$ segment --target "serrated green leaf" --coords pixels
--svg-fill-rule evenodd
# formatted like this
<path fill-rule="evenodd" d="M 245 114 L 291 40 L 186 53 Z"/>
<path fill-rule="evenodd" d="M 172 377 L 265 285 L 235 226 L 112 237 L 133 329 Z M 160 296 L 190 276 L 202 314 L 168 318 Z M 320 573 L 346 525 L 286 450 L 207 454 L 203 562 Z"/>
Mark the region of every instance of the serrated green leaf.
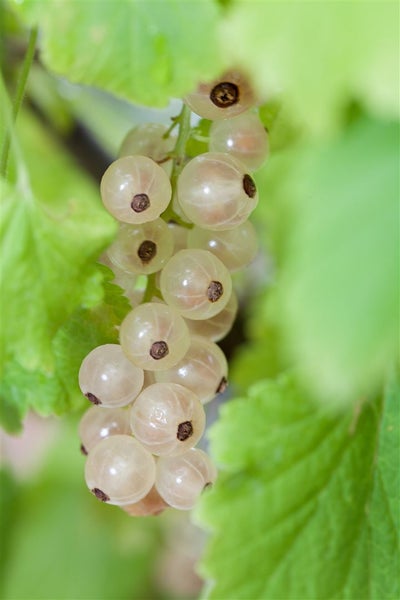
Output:
<path fill-rule="evenodd" d="M 290 376 L 275 381 L 261 382 L 251 389 L 247 398 L 235 400 L 223 406 L 220 420 L 211 430 L 211 451 L 223 470 L 213 490 L 204 496 L 198 511 L 199 518 L 213 533 L 202 564 L 202 571 L 212 582 L 208 597 L 220 600 L 234 598 L 306 600 L 393 600 L 399 595 L 399 527 L 398 516 L 399 476 L 398 463 L 400 434 L 398 404 L 400 387 L 398 381 L 391 383 L 383 400 L 358 406 L 356 410 L 337 415 L 307 399 Z"/>
<path fill-rule="evenodd" d="M 104 278 L 104 298 L 100 304 L 91 308 L 78 308 L 58 330 L 52 340 L 52 349 L 54 364 L 51 374 L 45 374 L 38 370 L 24 369 L 16 360 L 6 362 L 0 382 L 0 418 L 4 428 L 11 432 L 19 432 L 21 423 L 29 407 L 43 415 L 61 414 L 67 411 L 78 410 L 87 403 L 78 386 L 78 372 L 83 359 L 93 348 L 106 343 L 118 343 L 118 326 L 131 307 L 119 287 L 111 283 L 112 274 L 110 270 L 102 265 L 98 265 Z"/>
<path fill-rule="evenodd" d="M 29 370 L 39 369 L 48 374 L 52 371 L 52 362 L 51 340 L 58 328 L 80 302 L 91 302 L 101 299 L 103 293 L 101 283 L 93 261 L 104 247 L 113 237 L 115 225 L 102 206 L 95 186 L 75 167 L 73 163 L 32 118 L 20 118 L 21 137 L 28 160 L 31 188 L 12 188 L 1 181 L 2 210 L 1 215 L 1 283 L 3 307 L 1 341 L 3 354 L 8 359 L 16 357 L 21 366 Z"/>
<path fill-rule="evenodd" d="M 318 396 L 336 403 L 352 401 L 379 388 L 398 351 L 398 309 L 399 303 L 397 246 L 398 234 L 398 128 L 394 125 L 364 119 L 357 121 L 337 139 L 328 144 L 318 145 L 293 154 L 290 162 L 281 161 L 277 169 L 266 170 L 263 180 L 267 204 L 269 184 L 276 185 L 276 175 L 285 175 L 266 214 L 271 217 L 270 226 L 279 242 L 277 246 L 278 256 L 277 283 L 275 290 L 276 312 L 292 359 L 296 361 L 305 382 Z"/>
<path fill-rule="evenodd" d="M 221 47 L 227 62 L 242 66 L 252 77 L 259 90 L 262 100 L 282 94 L 292 113 L 314 132 L 320 133 L 334 129 L 341 122 L 343 110 L 348 102 L 355 100 L 375 114 L 398 117 L 399 111 L 398 26 L 398 5 L 393 1 L 371 2 L 327 2 L 323 1 L 305 2 L 278 2 L 267 0 L 252 3 L 246 0 L 234 3 L 220 25 L 220 38 L 223 42 Z"/>
<path fill-rule="evenodd" d="M 57 331 L 79 305 L 90 307 L 99 304 L 103 296 L 102 276 L 94 262 L 102 249 L 113 237 L 115 225 L 102 206 L 97 189 L 31 116 L 24 114 L 19 119 L 19 139 L 29 170 L 20 162 L 16 168 L 17 182 L 14 187 L 0 180 L 1 209 L 0 248 L 1 261 L 0 278 L 2 310 L 0 345 L 3 358 L 1 389 L 1 416 L 3 424 L 12 431 L 18 427 L 18 418 L 22 418 L 30 405 L 45 415 L 68 407 L 68 400 L 55 372 L 55 361 L 52 344 Z"/>
<path fill-rule="evenodd" d="M 42 59 L 49 69 L 75 82 L 99 87 L 137 103 L 153 106 L 166 105 L 171 97 L 180 97 L 196 86 L 198 81 L 215 76 L 220 68 L 220 61 L 215 31 L 219 15 L 218 5 L 211 0 L 153 0 L 146 2 L 139 0 L 126 0 L 117 2 L 110 0 L 75 1 L 59 0 L 55 3 L 44 0 L 19 0 L 14 5 L 29 22 L 39 22 L 42 33 L 41 43 Z"/>
<path fill-rule="evenodd" d="M 4 364 L 2 375 L 0 379 L 0 400 L 2 424 L 5 429 L 12 432 L 19 431 L 21 422 L 30 407 L 34 408 L 40 414 L 47 415 L 64 410 L 68 404 L 68 397 L 58 378 L 54 373 L 46 374 L 38 370 L 30 370 L 25 368 L 16 360 L 9 360 Z M 10 422 L 10 415 L 13 420 Z"/>

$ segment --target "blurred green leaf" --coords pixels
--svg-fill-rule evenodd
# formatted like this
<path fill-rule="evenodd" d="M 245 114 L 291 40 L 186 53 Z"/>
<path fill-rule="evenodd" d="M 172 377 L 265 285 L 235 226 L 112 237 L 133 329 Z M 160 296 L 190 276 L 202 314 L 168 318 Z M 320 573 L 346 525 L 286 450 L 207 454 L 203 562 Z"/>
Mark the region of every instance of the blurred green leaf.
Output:
<path fill-rule="evenodd" d="M 198 81 L 215 76 L 220 69 L 220 61 L 215 31 L 219 15 L 218 5 L 211 0 L 196 1 L 156 0 L 145 2 L 138 0 L 121 1 L 105 0 L 78 1 L 60 0 L 51 3 L 47 0 L 17 0 L 12 5 L 31 23 L 39 22 L 42 31 L 41 43 L 42 59 L 47 67 L 58 74 L 66 76 L 73 82 L 97 86 L 139 104 L 158 106 L 166 105 L 171 97 L 181 97 L 197 85 Z"/>
<path fill-rule="evenodd" d="M 396 117 L 399 112 L 398 25 L 398 5 L 393 1 L 372 2 L 327 2 L 323 1 L 305 2 L 277 2 L 269 0 L 254 2 L 243 0 L 234 3 L 221 23 L 220 30 L 221 47 L 226 61 L 240 66 L 251 75 L 263 100 L 282 94 L 292 113 L 312 131 L 319 133 L 334 129 L 342 120 L 343 109 L 350 100 L 355 100 L 375 114 Z"/>
<path fill-rule="evenodd" d="M 63 405 L 66 395 L 53 378 L 55 368 L 52 341 L 58 329 L 80 304 L 90 307 L 99 303 L 103 298 L 102 276 L 94 262 L 101 250 L 112 238 L 115 228 L 113 221 L 103 209 L 95 187 L 73 162 L 30 115 L 19 115 L 19 140 L 27 160 L 29 172 L 21 162 L 16 169 L 17 183 L 15 187 L 0 181 L 2 202 L 0 238 L 2 307 L 1 334 L 0 340 L 4 369 L 2 377 L 2 415 L 7 426 L 15 429 L 15 407 L 21 418 L 30 405 L 47 414 Z"/>
<path fill-rule="evenodd" d="M 208 152 L 209 148 L 209 139 L 210 129 L 212 122 L 206 119 L 200 119 L 197 125 L 192 129 L 188 142 L 186 146 L 186 153 L 188 157 L 193 157 L 203 153 Z"/>
<path fill-rule="evenodd" d="M 10 545 L 19 511 L 19 494 L 20 490 L 17 482 L 10 471 L 3 466 L 0 470 L 0 488 L 1 492 L 0 497 L 0 585 L 0 597 L 3 597 L 3 585 L 5 581 L 10 557 L 9 553 Z"/>
<path fill-rule="evenodd" d="M 162 546 L 162 537 L 159 520 L 135 519 L 129 517 L 117 507 L 103 505 L 87 491 L 83 477 L 84 460 L 79 451 L 76 433 L 64 422 L 58 431 L 57 442 L 52 448 L 42 472 L 36 479 L 19 487 L 19 511 L 15 518 L 12 534 L 7 541 L 7 552 L 9 559 L 3 581 L 4 598 L 16 600 L 86 600 L 130 600 L 134 598 L 158 598 L 152 582 L 154 560 Z"/>
<path fill-rule="evenodd" d="M 281 166 L 265 172 L 263 184 L 268 205 L 270 183 L 272 196 L 276 196 L 266 210 L 267 219 L 271 215 L 271 228 L 279 242 L 276 246 L 278 263 L 275 296 L 276 313 L 291 357 L 295 359 L 306 383 L 320 397 L 337 403 L 354 400 L 379 388 L 398 351 L 398 310 L 399 302 L 397 245 L 399 237 L 397 220 L 399 191 L 398 182 L 398 126 L 369 120 L 364 118 L 357 121 L 332 143 L 307 148 L 292 154 L 291 161 L 276 159 Z M 274 193 L 273 186 L 279 173 L 286 177 Z"/>
<path fill-rule="evenodd" d="M 273 381 L 260 382 L 253 387 L 246 398 L 235 400 L 223 406 L 220 420 L 211 430 L 211 451 L 223 470 L 213 489 L 203 497 L 198 512 L 201 522 L 212 530 L 212 537 L 202 563 L 202 572 L 213 582 L 208 597 L 220 600 L 234 598 L 252 598 L 296 600 L 303 598 L 318 600 L 337 599 L 391 600 L 400 594 L 399 573 L 398 507 L 399 485 L 399 381 L 390 382 L 384 399 L 338 415 L 308 400 L 290 376 Z"/>

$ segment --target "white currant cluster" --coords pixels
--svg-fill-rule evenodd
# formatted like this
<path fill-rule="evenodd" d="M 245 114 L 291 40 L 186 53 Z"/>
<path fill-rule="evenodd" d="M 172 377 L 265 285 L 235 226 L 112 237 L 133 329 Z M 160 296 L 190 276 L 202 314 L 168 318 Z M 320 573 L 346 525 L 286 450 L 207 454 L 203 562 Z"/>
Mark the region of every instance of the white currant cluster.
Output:
<path fill-rule="evenodd" d="M 120 326 L 120 344 L 106 344 L 96 348 L 84 359 L 79 374 L 80 389 L 93 405 L 83 416 L 79 429 L 83 452 L 87 455 L 85 474 L 87 486 L 101 501 L 120 506 L 132 515 L 156 514 L 168 506 L 185 510 L 192 508 L 203 489 L 216 479 L 216 469 L 205 452 L 195 447 L 205 430 L 204 404 L 226 389 L 228 370 L 226 358 L 217 344 L 231 329 L 239 305 L 232 287 L 231 273 L 246 266 L 257 254 L 257 242 L 254 228 L 247 219 L 259 201 L 256 186 L 250 174 L 264 162 L 268 153 L 268 136 L 257 114 L 252 111 L 254 96 L 246 80 L 239 73 L 231 72 L 210 84 L 202 85 L 185 99 L 186 114 L 190 115 L 188 107 L 200 116 L 213 121 L 210 131 L 210 151 L 187 162 L 184 153 L 186 140 L 182 140 L 182 125 L 177 139 L 163 125 L 142 125 L 130 132 L 123 143 L 119 158 L 106 170 L 101 182 L 101 194 L 104 205 L 121 224 L 116 239 L 106 253 L 106 260 L 133 307 Z M 138 291 L 135 286 L 138 275 L 148 275 L 146 291 Z"/>

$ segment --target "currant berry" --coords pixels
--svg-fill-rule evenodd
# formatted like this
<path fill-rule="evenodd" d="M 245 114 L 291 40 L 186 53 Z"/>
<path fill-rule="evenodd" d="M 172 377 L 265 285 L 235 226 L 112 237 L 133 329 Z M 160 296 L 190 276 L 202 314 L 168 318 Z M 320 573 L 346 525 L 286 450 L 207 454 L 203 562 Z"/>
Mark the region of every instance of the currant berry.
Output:
<path fill-rule="evenodd" d="M 202 83 L 198 86 L 197 90 L 187 95 L 184 100 L 193 112 L 204 118 L 212 120 L 223 119 L 228 119 L 245 111 L 255 103 L 255 97 L 248 80 L 243 74 L 236 71 L 230 71 L 225 73 L 219 78 L 210 83 Z"/>
<path fill-rule="evenodd" d="M 181 455 L 161 457 L 157 460 L 156 475 L 156 488 L 161 496 L 171 507 L 182 510 L 188 510 L 192 509 L 203 490 L 214 482 L 217 476 L 217 471 L 211 460 L 206 453 L 199 449 L 192 449 Z"/>
<path fill-rule="evenodd" d="M 247 112 L 232 119 L 228 119 L 214 122 L 211 126 L 210 131 L 210 150 L 213 152 L 221 152 L 228 153 L 242 162 L 249 171 L 255 171 L 264 163 L 268 155 L 269 149 L 268 135 L 258 115 L 252 112 Z"/>
<path fill-rule="evenodd" d="M 232 281 L 229 272 L 220 260 L 208 251 L 204 250 L 192 249 L 194 250 L 181 250 L 172 257 L 161 272 L 160 279 L 160 288 L 166 302 L 186 318 L 191 319 L 204 319 L 212 317 L 222 310 L 227 305 L 232 289 Z"/>
<path fill-rule="evenodd" d="M 204 320 L 193 320 L 189 319 L 186 321 L 191 334 L 196 334 L 207 338 L 215 342 L 221 340 L 228 334 L 232 327 L 238 310 L 238 302 L 237 297 L 234 291 L 232 291 L 229 301 L 224 309 L 212 318 Z"/>
<path fill-rule="evenodd" d="M 122 157 L 111 164 L 103 175 L 100 188 L 103 202 L 107 210 L 117 219 L 122 222 L 138 224 L 154 220 L 166 209 L 171 198 L 171 186 L 169 178 L 162 168 L 148 157 L 139 155 Z"/>
<path fill-rule="evenodd" d="M 157 515 L 163 512 L 169 506 L 161 497 L 155 487 L 154 485 L 149 493 L 141 500 L 132 504 L 125 505 L 121 507 L 125 512 L 131 516 L 150 516 Z"/>
<path fill-rule="evenodd" d="M 233 229 L 245 221 L 256 206 L 258 201 L 258 196 L 255 183 L 248 173 L 246 167 L 239 161 L 228 154 L 220 153 L 205 153 L 194 158 L 183 169 L 178 180 L 178 200 L 183 211 L 194 224 L 205 229 L 218 230 Z"/>
<path fill-rule="evenodd" d="M 205 426 L 205 415 L 203 407 L 196 395 L 188 389 L 180 385 L 172 383 L 155 383 L 144 390 L 138 397 L 131 410 L 131 426 L 134 436 L 151 452 L 156 455 L 170 455 L 182 453 L 196 444 L 202 436 Z"/>
<path fill-rule="evenodd" d="M 212 399 L 219 393 L 225 391 L 227 384 L 228 363 L 225 356 L 221 349 L 213 342 L 205 338 L 198 336 L 193 336 L 188 352 L 185 355 L 174 367 L 165 371 L 158 371 L 155 376 L 157 382 L 164 383 L 170 382 L 179 384 L 189 389 L 196 394 L 200 401 L 204 404 Z"/>
<path fill-rule="evenodd" d="M 143 370 L 127 359 L 120 345 L 116 344 L 105 344 L 94 349 L 83 360 L 79 373 L 79 385 L 82 392 L 93 404 L 103 407 L 120 407 L 131 403 L 142 389 L 144 378 Z"/>
<path fill-rule="evenodd" d="M 173 308 L 161 303 L 152 302 L 139 305 L 126 316 L 120 327 L 120 340 L 121 346 L 127 357 L 136 365 L 146 370 L 159 370 L 169 368 L 178 362 L 185 355 L 190 343 L 190 338 L 187 326 L 183 318 Z"/>
<path fill-rule="evenodd" d="M 147 495 L 155 483 L 155 462 L 153 457 L 139 442 L 129 435 L 114 435 L 103 440 L 94 447 L 88 456 L 85 467 L 85 478 L 87 486 L 96 497 L 101 501 L 120 506 L 137 502 Z"/>
<path fill-rule="evenodd" d="M 199 248 L 210 251 L 221 260 L 228 269 L 232 272 L 239 270 L 246 266 L 255 258 L 258 248 L 257 235 L 253 225 L 248 221 L 246 221 L 233 229 L 221 231 L 213 231 L 195 227 L 188 232 L 188 248 Z"/>
<path fill-rule="evenodd" d="M 93 406 L 85 412 L 80 421 L 78 430 L 81 442 L 81 447 L 82 453 L 87 455 L 93 448 L 98 443 L 105 438 L 118 434 L 130 434 L 131 430 L 130 431 L 129 411 L 119 408 L 110 408 L 106 410 L 97 406 Z"/>
<path fill-rule="evenodd" d="M 141 155 L 149 157 L 160 165 L 169 175 L 172 169 L 172 159 L 166 160 L 173 149 L 176 142 L 176 138 L 172 136 L 165 138 L 163 137 L 167 130 L 167 127 L 158 123 L 146 123 L 137 126 L 130 130 L 126 135 L 122 143 L 119 153 L 119 157 L 134 155 Z"/>
<path fill-rule="evenodd" d="M 139 225 L 121 224 L 119 231 L 115 240 L 108 250 L 107 254 L 111 263 L 121 270 L 135 274 L 150 274 L 156 272 L 161 269 L 172 255 L 174 244 L 173 235 L 168 226 L 160 217 L 153 221 Z"/>

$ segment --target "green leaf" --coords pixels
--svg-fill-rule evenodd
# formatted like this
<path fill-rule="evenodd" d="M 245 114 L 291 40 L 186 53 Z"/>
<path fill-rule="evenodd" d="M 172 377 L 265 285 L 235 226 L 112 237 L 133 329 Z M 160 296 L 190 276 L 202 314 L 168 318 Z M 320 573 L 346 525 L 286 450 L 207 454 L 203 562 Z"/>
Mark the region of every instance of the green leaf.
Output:
<path fill-rule="evenodd" d="M 26 117 L 20 119 L 21 137 L 29 164 L 30 188 L 23 186 L 12 188 L 1 181 L 1 195 L 3 202 L 1 218 L 1 286 L 3 303 L 1 343 L 3 352 L 7 358 L 18 357 L 18 362 L 28 370 L 40 369 L 47 374 L 52 372 L 53 363 L 51 341 L 57 330 L 77 305 L 82 302 L 96 303 L 103 295 L 101 280 L 93 261 L 113 235 L 115 225 L 102 206 L 95 187 L 74 165 L 72 161 L 39 126 L 34 120 Z"/>
<path fill-rule="evenodd" d="M 73 600 L 128 600 L 132 598 L 159 597 L 152 583 L 154 559 L 163 548 L 161 541 L 160 520 L 130 519 L 120 508 L 101 504 L 89 493 L 83 479 L 84 459 L 80 454 L 76 428 L 65 420 L 55 425 L 58 439 L 49 450 L 44 468 L 41 473 L 15 489 L 2 488 L 3 508 L 8 510 L 3 514 L 13 518 L 7 537 L 2 538 L 4 555 L 7 561 L 2 580 L 3 598 L 41 600 L 46 599 Z M 19 512 L 13 510 L 16 504 Z"/>
<path fill-rule="evenodd" d="M 290 376 L 256 384 L 245 398 L 232 401 L 222 407 L 220 421 L 211 429 L 211 450 L 222 470 L 214 489 L 204 495 L 198 511 L 200 521 L 212 530 L 212 537 L 202 563 L 202 573 L 213 582 L 208 597 L 220 600 L 233 598 L 332 600 L 355 600 L 392 600 L 400 594 L 398 574 L 399 548 L 398 498 L 400 486 L 398 465 L 399 447 L 399 381 L 393 382 L 388 386 L 384 400 L 358 406 L 355 410 L 338 415 L 308 399 Z"/>
<path fill-rule="evenodd" d="M 196 1 L 156 0 L 149 2 L 134 0 L 116 2 L 109 0 L 75 1 L 59 0 L 55 3 L 44 0 L 17 0 L 15 6 L 29 22 L 38 22 L 42 31 L 41 44 L 42 59 L 49 69 L 75 82 L 99 87 L 139 104 L 158 106 L 166 105 L 171 97 L 180 97 L 196 86 L 198 81 L 212 77 L 221 69 L 215 30 L 219 14 L 218 6 L 211 0 Z"/>
<path fill-rule="evenodd" d="M 6 362 L 0 384 L 0 419 L 6 430 L 17 433 L 21 426 L 21 422 L 29 407 L 33 408 L 42 415 L 61 414 L 68 411 L 81 409 L 87 402 L 83 396 L 78 385 L 78 372 L 83 359 L 93 348 L 106 343 L 118 343 L 118 326 L 130 308 L 128 300 L 123 296 L 120 288 L 110 282 L 113 273 L 101 264 L 100 269 L 104 277 L 104 298 L 101 303 L 91 309 L 78 308 L 57 331 L 52 341 L 54 364 L 52 373 L 47 375 L 38 370 L 26 370 L 16 360 Z"/>
<path fill-rule="evenodd" d="M 337 403 L 352 401 L 379 388 L 391 363 L 395 360 L 398 350 L 398 311 L 399 301 L 397 245 L 398 235 L 397 212 L 398 195 L 398 126 L 369 120 L 364 118 L 357 121 L 339 137 L 329 144 L 317 145 L 293 154 L 291 162 L 280 161 L 287 170 L 275 169 L 275 174 L 285 176 L 267 213 L 273 215 L 269 225 L 279 237 L 277 280 L 274 305 L 291 358 L 295 360 L 306 383 L 320 397 Z M 273 170 L 266 170 L 263 185 L 268 199 L 269 182 L 273 184 Z"/>
<path fill-rule="evenodd" d="M 88 307 L 100 304 L 103 297 L 103 277 L 95 263 L 95 259 L 113 236 L 115 228 L 114 222 L 101 205 L 97 189 L 31 116 L 21 114 L 19 122 L 20 132 L 19 139 L 30 171 L 20 162 L 16 168 L 17 184 L 13 187 L 2 180 L 0 186 L 2 205 L 0 228 L 0 279 L 2 307 L 0 346 L 3 359 L 3 371 L 0 383 L 1 410 L 0 415 L 3 424 L 10 430 L 18 429 L 18 422 L 30 405 L 46 415 L 68 405 L 68 399 L 56 376 L 53 340 L 58 330 L 80 304 Z"/>
<path fill-rule="evenodd" d="M 264 100 L 282 94 L 292 113 L 310 129 L 318 133 L 333 129 L 340 124 L 347 103 L 354 100 L 378 115 L 398 116 L 399 110 L 398 91 L 399 86 L 398 53 L 398 8 L 395 2 L 388 1 L 376 2 L 327 2 L 323 1 L 305 2 L 278 2 L 265 0 L 257 2 L 239 1 L 234 3 L 220 27 L 221 47 L 227 62 L 239 65 L 249 73 Z"/>
<path fill-rule="evenodd" d="M 0 597 L 4 597 L 3 588 L 6 579 L 10 556 L 10 547 L 16 521 L 19 515 L 19 493 L 20 491 L 19 486 L 12 474 L 8 469 L 2 467 L 0 470 L 0 487 L 1 491 L 0 498 L 0 589 Z"/>
<path fill-rule="evenodd" d="M 53 340 L 56 374 L 63 388 L 67 393 L 67 404 L 55 404 L 58 408 L 57 412 L 81 408 L 83 404 L 87 405 L 87 401 L 83 397 L 78 384 L 78 375 L 80 366 L 85 356 L 94 348 L 104 343 L 118 343 L 118 327 L 125 316 L 131 308 L 127 299 L 122 294 L 122 290 L 117 286 L 110 283 L 111 271 L 105 267 L 102 267 L 103 272 L 108 272 L 105 284 L 105 297 L 103 302 L 98 306 L 91 309 L 77 309 L 59 330 Z"/>

